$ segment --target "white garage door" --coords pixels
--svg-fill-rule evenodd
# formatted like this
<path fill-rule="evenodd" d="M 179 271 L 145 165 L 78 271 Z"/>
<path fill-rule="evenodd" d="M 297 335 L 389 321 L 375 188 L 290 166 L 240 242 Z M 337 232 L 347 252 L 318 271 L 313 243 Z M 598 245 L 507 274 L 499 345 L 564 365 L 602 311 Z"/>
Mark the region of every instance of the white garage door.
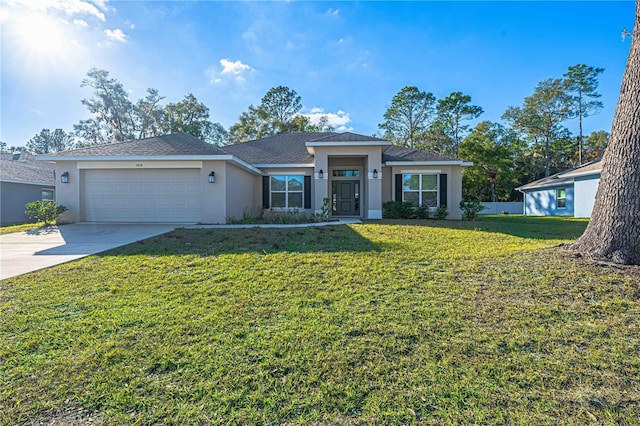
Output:
<path fill-rule="evenodd" d="M 201 186 L 199 169 L 172 169 L 138 170 L 115 169 L 111 170 L 84 170 L 82 196 L 83 216 L 81 220 L 103 222 L 174 222 L 191 223 L 200 221 L 200 192 Z"/>

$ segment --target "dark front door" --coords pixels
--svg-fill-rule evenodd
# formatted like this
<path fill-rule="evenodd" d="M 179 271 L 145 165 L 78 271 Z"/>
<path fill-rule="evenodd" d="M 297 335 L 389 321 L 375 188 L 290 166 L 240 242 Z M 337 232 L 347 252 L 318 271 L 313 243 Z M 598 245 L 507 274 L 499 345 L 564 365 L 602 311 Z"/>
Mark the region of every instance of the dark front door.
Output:
<path fill-rule="evenodd" d="M 340 216 L 354 216 L 360 214 L 360 189 L 359 191 L 360 181 L 354 180 L 334 181 L 332 183 L 332 209 L 333 215 Z"/>

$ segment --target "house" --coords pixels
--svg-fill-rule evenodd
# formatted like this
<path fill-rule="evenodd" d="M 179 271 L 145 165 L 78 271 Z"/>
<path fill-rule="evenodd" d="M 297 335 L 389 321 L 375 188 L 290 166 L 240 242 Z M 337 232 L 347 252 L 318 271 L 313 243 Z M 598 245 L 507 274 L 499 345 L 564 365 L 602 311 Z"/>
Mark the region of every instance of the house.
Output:
<path fill-rule="evenodd" d="M 15 154 L 5 153 L 0 154 L 0 223 L 5 224 L 25 223 L 32 220 L 25 214 L 25 205 L 30 202 L 41 200 L 54 200 L 55 181 L 53 164 L 36 160 L 35 156 L 24 152 Z"/>
<path fill-rule="evenodd" d="M 584 218 L 590 218 L 599 184 L 602 164 L 600 159 L 569 170 L 547 177 L 538 180 L 516 188 L 524 194 L 524 214 L 534 216 L 570 216 Z"/>
<path fill-rule="evenodd" d="M 385 140 L 357 134 L 328 132 L 324 133 L 287 133 L 220 148 L 183 133 L 84 148 L 42 156 L 43 160 L 55 162 L 57 201 L 69 209 L 62 217 L 63 221 L 213 223 L 224 223 L 245 213 L 268 209 L 275 211 L 303 211 L 309 214 L 320 211 L 325 198 L 329 198 L 333 216 L 341 216 L 377 219 L 382 218 L 382 203 L 391 200 L 403 200 L 436 208 L 441 205 L 447 205 L 452 219 L 460 219 L 461 181 L 462 168 L 472 164 L 464 161 L 396 146 Z"/>

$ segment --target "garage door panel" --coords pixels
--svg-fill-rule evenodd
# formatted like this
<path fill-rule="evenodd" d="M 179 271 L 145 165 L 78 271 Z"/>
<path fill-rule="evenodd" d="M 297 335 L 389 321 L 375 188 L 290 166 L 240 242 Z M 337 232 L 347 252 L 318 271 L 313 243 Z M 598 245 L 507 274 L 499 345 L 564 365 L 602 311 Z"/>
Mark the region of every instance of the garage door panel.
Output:
<path fill-rule="evenodd" d="M 134 170 L 113 169 L 115 170 L 84 170 L 82 195 L 83 205 L 83 220 L 105 222 L 200 222 L 200 171 L 192 169 Z"/>

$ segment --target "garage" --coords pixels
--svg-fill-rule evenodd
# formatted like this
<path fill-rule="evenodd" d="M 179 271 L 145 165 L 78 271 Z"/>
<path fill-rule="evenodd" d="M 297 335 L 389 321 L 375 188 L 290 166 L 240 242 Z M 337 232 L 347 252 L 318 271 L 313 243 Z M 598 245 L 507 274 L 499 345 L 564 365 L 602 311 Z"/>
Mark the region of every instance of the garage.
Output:
<path fill-rule="evenodd" d="M 92 222 L 139 222 L 196 223 L 200 221 L 201 215 L 200 195 L 201 191 L 200 169 L 91 169 L 82 171 L 81 198 L 81 220 Z"/>

